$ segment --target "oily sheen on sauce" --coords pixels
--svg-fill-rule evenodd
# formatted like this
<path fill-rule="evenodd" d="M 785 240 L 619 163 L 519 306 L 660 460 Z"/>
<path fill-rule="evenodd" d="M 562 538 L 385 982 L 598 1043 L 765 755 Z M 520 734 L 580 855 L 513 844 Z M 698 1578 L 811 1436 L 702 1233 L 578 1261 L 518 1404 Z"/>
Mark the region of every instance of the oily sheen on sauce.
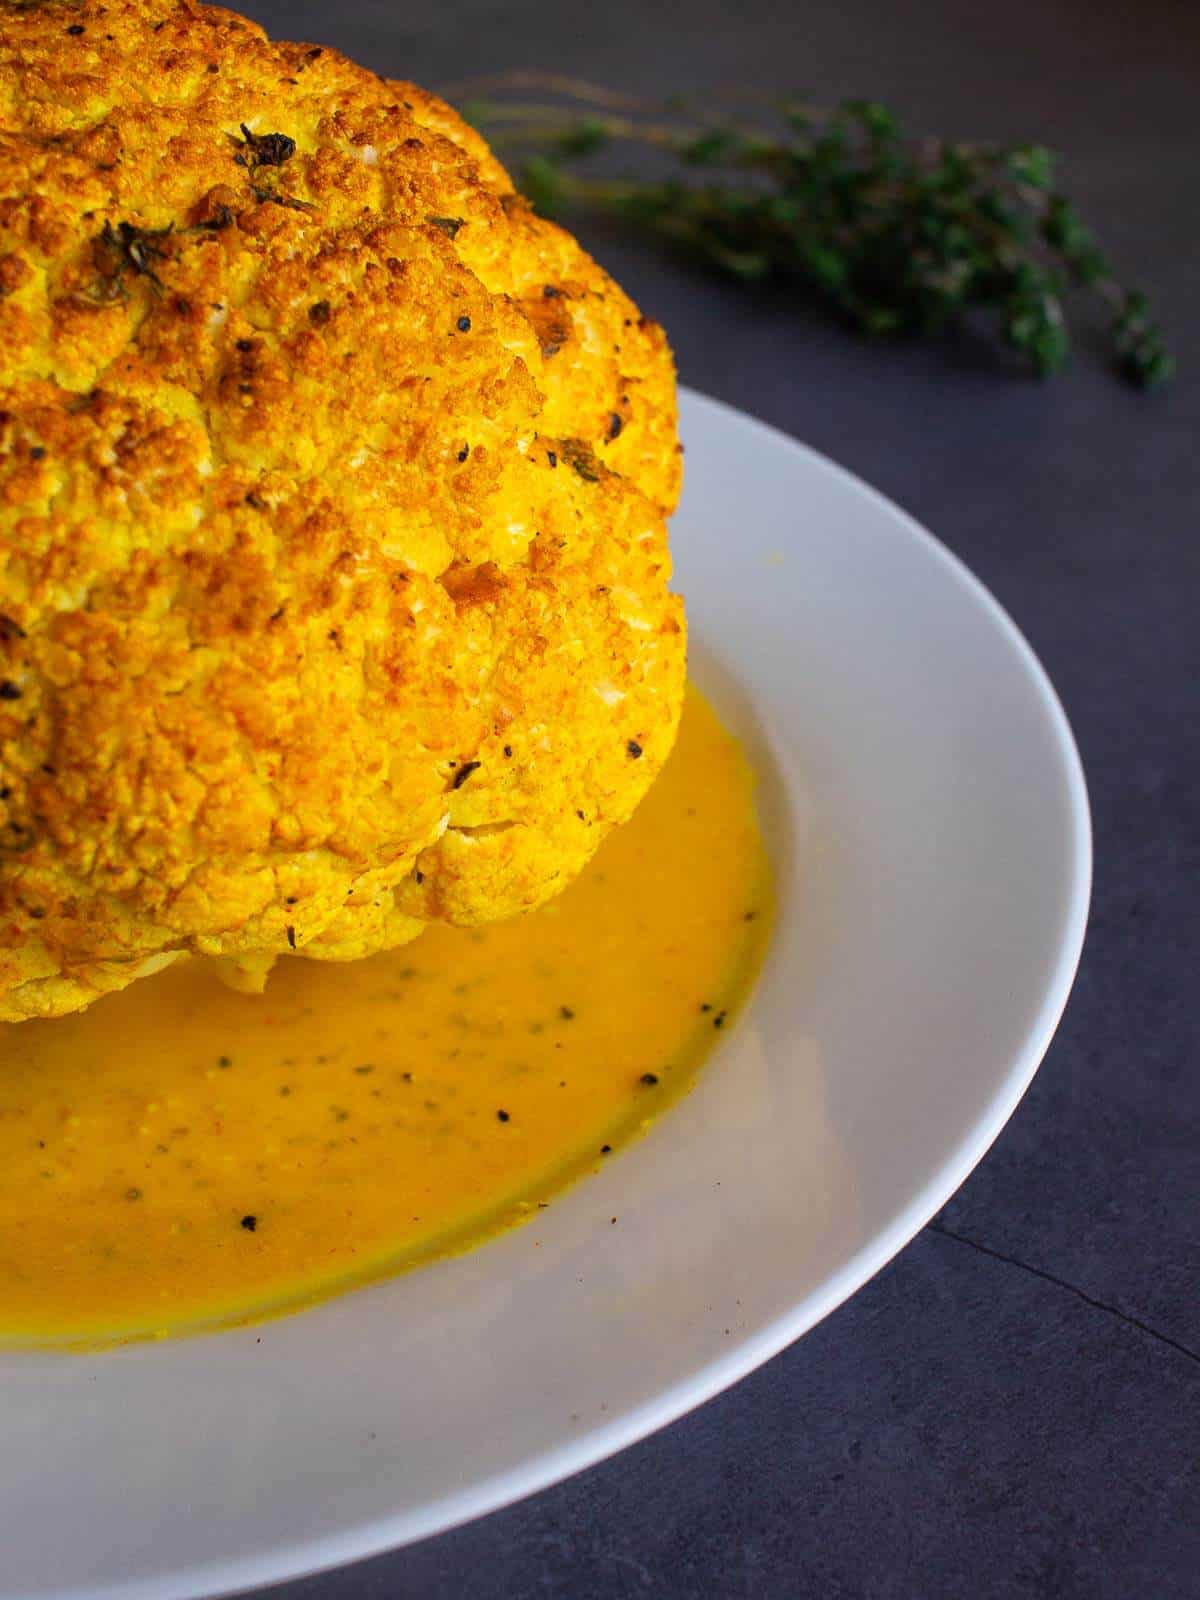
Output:
<path fill-rule="evenodd" d="M 500 1228 L 531 1217 L 568 1181 L 589 1172 L 684 1089 L 750 983 L 770 924 L 769 882 L 745 761 L 709 706 L 692 690 L 675 753 L 631 823 L 610 838 L 576 885 L 532 917 L 476 930 L 433 929 L 407 948 L 348 965 L 282 962 L 262 998 L 228 992 L 198 963 L 182 964 L 69 1018 L 11 1025 L 0 1035 L 0 1340 L 101 1342 L 212 1327 L 288 1310 L 354 1284 L 473 1244 Z"/>

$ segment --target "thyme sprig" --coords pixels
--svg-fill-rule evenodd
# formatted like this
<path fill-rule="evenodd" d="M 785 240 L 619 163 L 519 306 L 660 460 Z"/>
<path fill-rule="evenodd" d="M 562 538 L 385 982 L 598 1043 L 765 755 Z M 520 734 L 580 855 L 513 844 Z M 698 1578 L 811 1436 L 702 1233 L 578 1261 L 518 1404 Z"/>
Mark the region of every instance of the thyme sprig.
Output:
<path fill-rule="evenodd" d="M 1061 371 L 1071 350 L 1068 291 L 1085 290 L 1105 318 L 1115 367 L 1124 378 L 1144 388 L 1168 379 L 1174 364 L 1142 293 L 1124 288 L 1072 202 L 1056 185 L 1053 155 L 1039 144 L 989 145 L 907 136 L 886 106 L 854 99 L 827 110 L 790 105 L 769 126 L 747 125 L 731 118 L 692 120 L 571 79 L 528 73 L 461 86 L 489 94 L 463 101 L 464 115 L 518 165 L 519 182 L 539 213 L 554 217 L 582 209 L 618 218 L 749 284 L 773 278 L 794 282 L 862 333 L 880 336 L 929 335 L 983 314 L 999 338 L 1022 354 L 1041 377 Z M 662 177 L 613 177 L 587 169 L 588 159 L 611 146 L 651 149 L 669 164 Z M 511 98 L 513 91 L 531 88 L 550 98 Z"/>

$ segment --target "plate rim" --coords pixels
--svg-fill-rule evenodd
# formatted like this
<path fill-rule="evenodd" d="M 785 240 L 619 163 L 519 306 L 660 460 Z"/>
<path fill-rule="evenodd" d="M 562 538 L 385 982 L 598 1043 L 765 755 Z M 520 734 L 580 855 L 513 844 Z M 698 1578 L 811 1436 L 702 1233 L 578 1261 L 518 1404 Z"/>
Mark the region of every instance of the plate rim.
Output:
<path fill-rule="evenodd" d="M 921 550 L 954 578 L 1004 635 L 1046 714 L 1065 782 L 1070 838 L 1069 888 L 1053 964 L 1023 1042 L 976 1122 L 936 1169 L 927 1174 L 908 1204 L 878 1233 L 837 1267 L 818 1289 L 693 1372 L 660 1390 L 654 1397 L 535 1456 L 422 1506 L 367 1520 L 302 1542 L 288 1542 L 252 1556 L 208 1560 L 161 1576 L 36 1592 L 29 1600 L 210 1600 L 323 1572 L 444 1533 L 543 1490 L 611 1457 L 722 1393 L 789 1346 L 844 1303 L 910 1243 L 979 1164 L 1013 1114 L 1043 1060 L 1066 1007 L 1082 955 L 1090 906 L 1093 864 L 1092 823 L 1084 769 L 1067 715 L 1046 669 L 1010 614 L 965 562 L 902 507 L 847 468 L 782 429 L 728 403 L 680 385 L 681 406 L 749 423 L 838 483 L 839 487 L 904 529 Z"/>

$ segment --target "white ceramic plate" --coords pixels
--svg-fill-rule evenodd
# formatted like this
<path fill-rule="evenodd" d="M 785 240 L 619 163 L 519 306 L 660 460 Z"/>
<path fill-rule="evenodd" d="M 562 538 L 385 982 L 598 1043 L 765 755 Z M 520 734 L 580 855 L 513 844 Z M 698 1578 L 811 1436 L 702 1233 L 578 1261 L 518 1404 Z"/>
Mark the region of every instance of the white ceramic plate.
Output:
<path fill-rule="evenodd" d="M 679 580 L 690 606 L 696 675 L 746 741 L 762 773 L 761 807 L 780 878 L 778 931 L 756 997 L 688 1098 L 633 1147 L 525 1227 L 471 1254 L 258 1329 L 84 1357 L 0 1355 L 0 1596 L 92 1600 L 215 1595 L 350 1560 L 445 1528 L 530 1493 L 624 1446 L 728 1386 L 825 1316 L 901 1248 L 966 1177 L 1008 1118 L 1046 1049 L 1069 990 L 1083 938 L 1091 872 L 1087 794 L 1071 734 L 1049 683 L 1016 629 L 967 570 L 896 508 L 825 460 L 718 403 L 685 395 L 688 489 L 673 531 Z"/>

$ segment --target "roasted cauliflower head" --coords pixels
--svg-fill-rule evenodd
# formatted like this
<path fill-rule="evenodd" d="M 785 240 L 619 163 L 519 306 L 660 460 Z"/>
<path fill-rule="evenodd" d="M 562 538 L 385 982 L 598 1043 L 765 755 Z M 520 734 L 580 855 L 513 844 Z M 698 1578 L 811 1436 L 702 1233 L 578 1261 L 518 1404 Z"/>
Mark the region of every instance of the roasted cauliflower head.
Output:
<path fill-rule="evenodd" d="M 385 81 L 326 48 L 273 41 L 232 12 L 182 0 L 0 5 L 0 1018 L 13 1020 L 74 1010 L 187 952 L 218 959 L 232 980 L 253 988 L 281 953 L 346 960 L 406 941 L 431 922 L 471 924 L 531 909 L 565 886 L 647 789 L 672 745 L 684 690 L 685 640 L 681 603 L 670 594 L 665 524 L 680 483 L 673 372 L 665 337 L 564 231 L 534 217 L 482 140 L 445 104 L 407 83 Z"/>

